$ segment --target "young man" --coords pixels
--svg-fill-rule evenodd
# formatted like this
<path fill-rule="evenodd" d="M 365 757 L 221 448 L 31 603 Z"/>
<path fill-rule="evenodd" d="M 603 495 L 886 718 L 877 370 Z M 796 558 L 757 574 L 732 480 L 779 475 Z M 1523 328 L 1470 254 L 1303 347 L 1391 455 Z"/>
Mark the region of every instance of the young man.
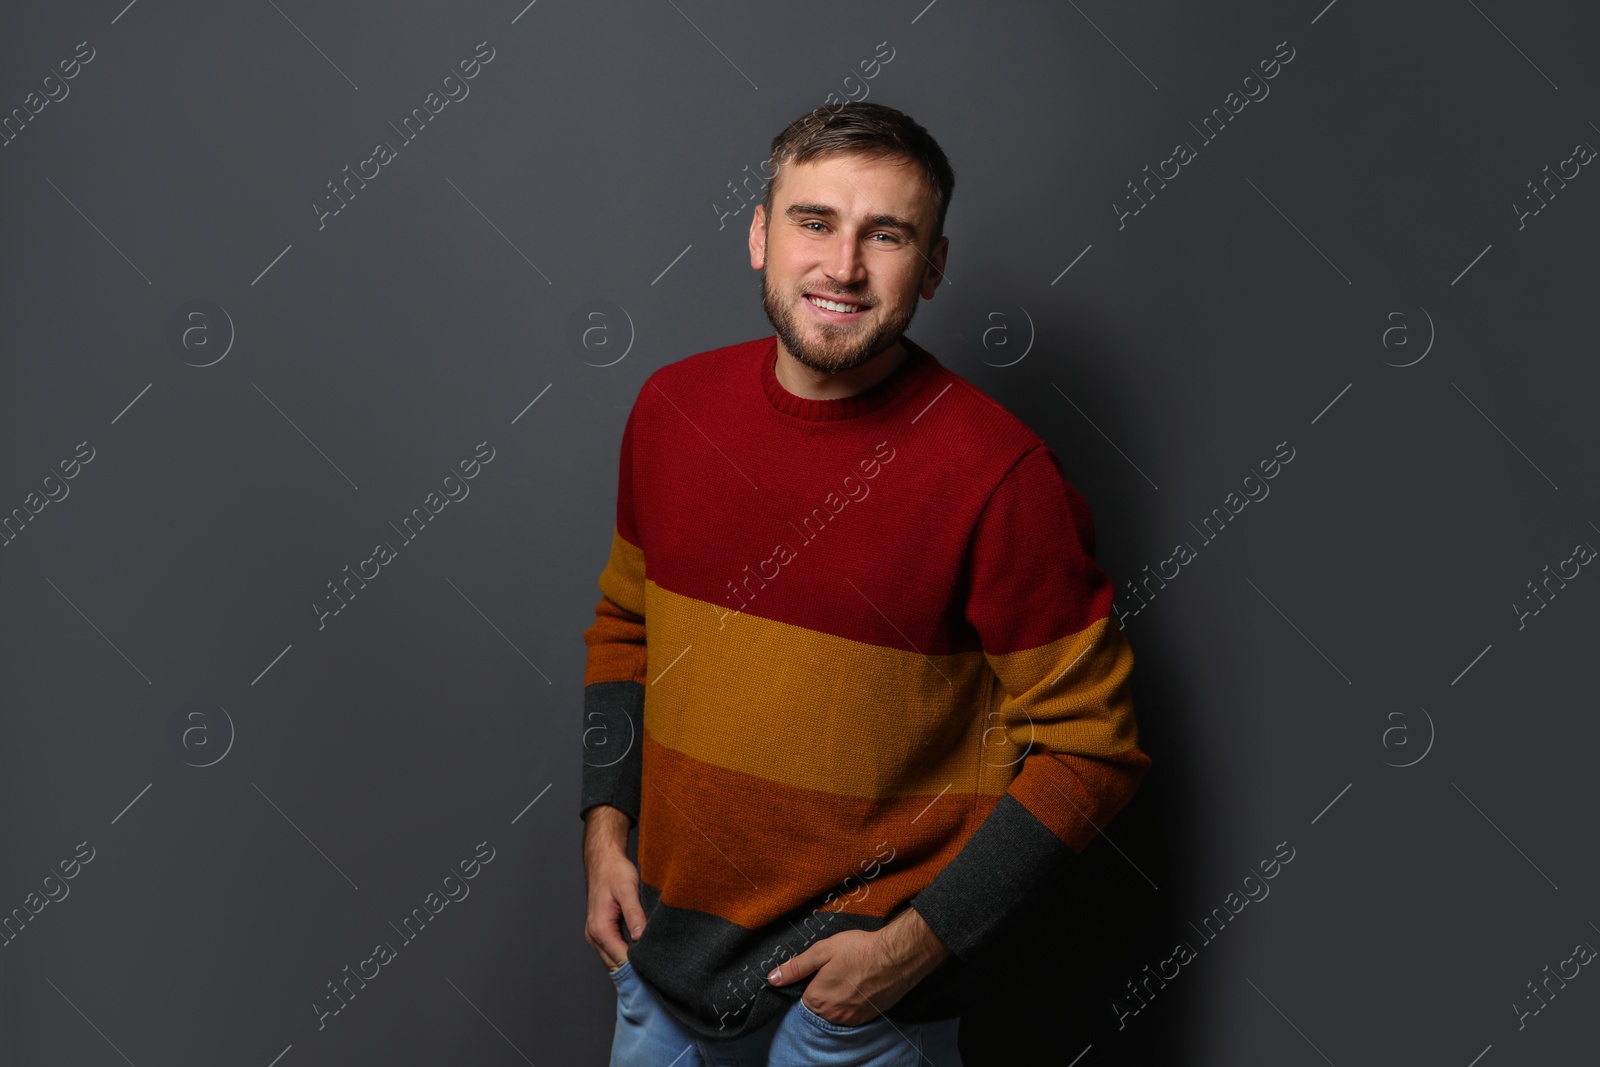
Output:
<path fill-rule="evenodd" d="M 1112 584 L 1095 562 L 1091 512 L 1038 435 L 903 334 L 917 308 L 940 284 L 949 243 L 942 230 L 955 176 L 936 141 L 897 109 L 854 102 L 799 118 L 772 142 L 775 177 L 751 221 L 749 249 L 775 335 L 702 353 L 659 368 L 644 382 L 623 433 L 616 524 L 587 650 L 582 814 L 588 894 L 587 935 L 619 987 L 613 1065 L 785 1064 L 960 1065 L 956 1044 L 965 968 L 1027 895 L 1084 848 L 1133 794 L 1151 761 L 1139 747 L 1128 687 L 1133 653 L 1111 616 Z M 625 852 L 632 824 L 638 823 L 638 869 Z"/>

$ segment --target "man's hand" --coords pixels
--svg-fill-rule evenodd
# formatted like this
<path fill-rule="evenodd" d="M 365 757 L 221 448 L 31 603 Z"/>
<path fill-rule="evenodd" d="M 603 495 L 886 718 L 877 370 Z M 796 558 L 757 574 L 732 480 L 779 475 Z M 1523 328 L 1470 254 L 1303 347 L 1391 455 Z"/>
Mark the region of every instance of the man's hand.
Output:
<path fill-rule="evenodd" d="M 844 931 L 821 940 L 775 969 L 767 979 L 773 986 L 788 984 L 816 972 L 802 998 L 808 1008 L 829 1022 L 846 1026 L 862 1025 L 888 1010 L 951 954 L 915 909 L 909 907 L 878 932 Z"/>
<path fill-rule="evenodd" d="M 614 970 L 627 961 L 628 946 L 621 934 L 620 920 L 625 920 L 634 940 L 638 940 L 644 929 L 645 918 L 640 899 L 638 869 L 628 857 L 626 849 L 631 820 L 625 812 L 608 805 L 596 805 L 585 814 L 583 857 L 587 882 L 587 916 L 584 939 L 599 952 L 608 969 Z"/>

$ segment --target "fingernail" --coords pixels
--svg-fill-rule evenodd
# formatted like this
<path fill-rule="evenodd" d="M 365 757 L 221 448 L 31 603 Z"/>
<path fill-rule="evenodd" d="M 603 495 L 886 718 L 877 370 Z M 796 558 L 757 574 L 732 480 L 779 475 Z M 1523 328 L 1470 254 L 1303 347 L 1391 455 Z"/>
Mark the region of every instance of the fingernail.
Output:
<path fill-rule="evenodd" d="M 632 933 L 635 940 L 639 938 L 644 928 L 642 924 L 633 928 Z"/>
<path fill-rule="evenodd" d="M 781 968 L 774 968 L 767 976 L 768 982 L 777 982 L 781 977 Z"/>

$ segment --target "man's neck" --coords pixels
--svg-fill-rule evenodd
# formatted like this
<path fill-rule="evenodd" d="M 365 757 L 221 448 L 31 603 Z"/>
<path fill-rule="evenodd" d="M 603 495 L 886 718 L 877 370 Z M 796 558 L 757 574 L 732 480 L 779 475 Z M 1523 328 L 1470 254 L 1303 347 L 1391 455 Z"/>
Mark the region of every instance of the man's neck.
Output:
<path fill-rule="evenodd" d="M 789 353 L 780 338 L 777 344 L 778 353 L 774 366 L 775 377 L 787 392 L 804 399 L 822 400 L 846 398 L 865 391 L 892 374 L 910 354 L 900 339 L 865 363 L 850 370 L 836 373 L 819 372 L 802 364 Z"/>

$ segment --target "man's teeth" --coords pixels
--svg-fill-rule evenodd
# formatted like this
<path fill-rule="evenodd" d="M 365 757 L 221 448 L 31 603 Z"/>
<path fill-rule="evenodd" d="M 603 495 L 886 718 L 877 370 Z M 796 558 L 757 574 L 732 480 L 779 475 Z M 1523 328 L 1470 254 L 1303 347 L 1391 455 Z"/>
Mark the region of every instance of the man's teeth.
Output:
<path fill-rule="evenodd" d="M 808 299 L 817 306 L 837 312 L 850 313 L 862 310 L 862 306 L 837 302 L 809 295 Z"/>

